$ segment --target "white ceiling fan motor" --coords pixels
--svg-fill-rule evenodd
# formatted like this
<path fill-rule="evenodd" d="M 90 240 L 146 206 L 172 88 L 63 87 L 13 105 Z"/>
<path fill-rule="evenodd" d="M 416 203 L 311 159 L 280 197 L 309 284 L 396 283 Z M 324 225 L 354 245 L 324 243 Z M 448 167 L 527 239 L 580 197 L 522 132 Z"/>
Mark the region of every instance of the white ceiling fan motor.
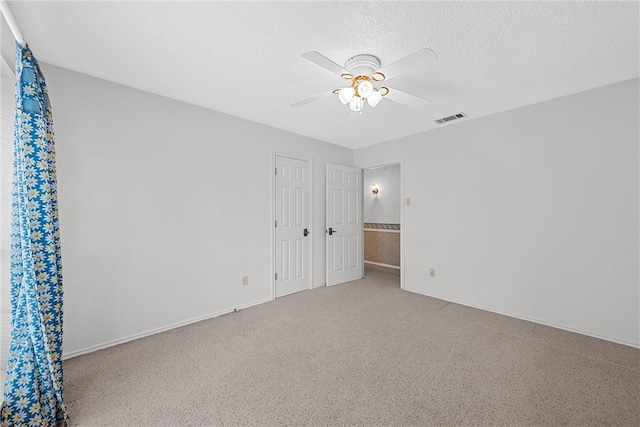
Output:
<path fill-rule="evenodd" d="M 381 64 L 379 59 L 373 55 L 367 54 L 360 54 L 352 57 L 347 60 L 344 68 L 355 76 L 362 75 L 369 76 L 379 69 Z"/>

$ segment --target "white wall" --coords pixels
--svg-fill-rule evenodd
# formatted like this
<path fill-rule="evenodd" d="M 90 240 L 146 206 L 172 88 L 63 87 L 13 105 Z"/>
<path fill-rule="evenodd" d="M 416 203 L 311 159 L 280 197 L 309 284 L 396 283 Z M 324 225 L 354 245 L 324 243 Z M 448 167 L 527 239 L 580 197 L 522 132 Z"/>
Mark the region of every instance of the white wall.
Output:
<path fill-rule="evenodd" d="M 364 222 L 374 223 L 400 224 L 400 219 L 401 215 L 400 211 L 401 205 L 400 184 L 400 164 L 365 169 L 363 178 L 364 188 L 363 194 L 364 214 Z M 380 192 L 375 196 L 372 192 L 372 186 L 374 183 Z"/>
<path fill-rule="evenodd" d="M 11 227 L 11 201 L 13 146 L 13 129 L 15 110 L 15 78 L 13 74 L 14 60 L 5 60 L 9 56 L 2 54 L 0 58 L 0 394 L 3 390 L 8 356 L 10 345 L 11 317 L 10 297 L 11 283 L 10 267 Z M 1 47 L 5 45 L 5 40 L 11 36 L 2 18 L 0 18 L 0 28 L 2 39 Z"/>
<path fill-rule="evenodd" d="M 324 226 L 325 222 L 325 166 L 327 162 L 349 165 L 353 163 L 353 151 L 52 66 L 43 65 L 53 107 L 57 152 L 58 183 L 65 298 L 65 325 L 64 350 L 67 355 L 224 311 L 268 300 L 272 291 L 272 198 L 273 152 L 296 154 L 313 159 L 314 236 L 313 284 L 322 284 L 325 280 Z M 242 275 L 249 275 L 249 286 L 241 286 Z"/>
<path fill-rule="evenodd" d="M 640 345 L 639 243 L 639 86 L 637 79 L 475 120 L 470 120 L 429 132 L 357 150 L 355 154 L 355 164 L 365 167 L 404 159 L 405 197 L 411 197 L 411 206 L 406 207 L 403 228 L 405 239 L 405 286 L 409 290 L 506 313 L 636 346 Z M 428 267 L 436 267 L 436 278 L 428 277 Z"/>

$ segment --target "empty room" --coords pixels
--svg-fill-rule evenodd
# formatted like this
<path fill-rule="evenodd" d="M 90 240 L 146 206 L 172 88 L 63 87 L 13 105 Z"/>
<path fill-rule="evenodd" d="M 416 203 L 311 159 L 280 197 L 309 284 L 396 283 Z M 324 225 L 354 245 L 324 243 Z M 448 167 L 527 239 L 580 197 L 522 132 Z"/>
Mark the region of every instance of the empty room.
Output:
<path fill-rule="evenodd" d="M 224 1 L 1 1 L 0 29 L 1 78 L 0 155 L 0 342 L 1 426 L 187 426 L 254 425 L 553 426 L 640 425 L 640 7 L 637 1 L 570 2 Z"/>

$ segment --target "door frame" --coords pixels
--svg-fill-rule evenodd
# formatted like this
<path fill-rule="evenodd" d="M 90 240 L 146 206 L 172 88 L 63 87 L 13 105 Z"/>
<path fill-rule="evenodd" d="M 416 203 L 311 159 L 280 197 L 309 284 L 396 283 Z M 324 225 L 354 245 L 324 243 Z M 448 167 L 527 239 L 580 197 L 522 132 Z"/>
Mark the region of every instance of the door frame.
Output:
<path fill-rule="evenodd" d="M 401 205 L 400 214 L 400 285 L 401 289 L 405 290 L 405 223 L 406 225 L 405 218 L 406 198 L 405 189 L 405 162 L 404 157 L 400 158 L 400 159 L 383 163 L 367 163 L 356 166 L 363 170 L 388 166 L 400 165 L 400 201 Z M 362 208 L 364 218 L 364 196 Z M 363 266 L 363 272 L 364 270 L 364 256 L 362 260 Z M 364 219 L 363 221 L 363 228 L 364 226 Z"/>
<path fill-rule="evenodd" d="M 314 237 L 316 233 L 314 226 L 313 195 L 314 184 L 313 186 L 313 158 L 288 152 L 272 150 L 271 157 L 271 218 L 271 256 L 272 260 L 271 267 L 271 300 L 275 300 L 276 290 L 276 282 L 275 278 L 276 268 L 276 229 L 275 225 L 276 217 L 276 157 L 284 157 L 305 162 L 307 162 L 309 167 L 309 195 L 308 199 L 309 219 L 309 272 L 308 285 L 307 289 L 313 289 L 313 281 Z"/>

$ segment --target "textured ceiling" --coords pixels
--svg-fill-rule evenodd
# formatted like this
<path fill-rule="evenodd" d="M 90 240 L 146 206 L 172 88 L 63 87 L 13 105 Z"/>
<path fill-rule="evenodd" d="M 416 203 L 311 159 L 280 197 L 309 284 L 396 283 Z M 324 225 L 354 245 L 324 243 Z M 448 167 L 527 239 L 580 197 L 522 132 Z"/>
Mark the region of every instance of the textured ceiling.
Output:
<path fill-rule="evenodd" d="M 452 124 L 436 125 L 433 120 L 460 112 L 468 114 L 467 120 L 637 77 L 639 73 L 639 3 L 631 2 L 250 2 L 9 2 L 17 22 L 38 60 L 346 147 L 356 148 Z M 349 120 L 350 110 L 333 97 L 293 109 L 291 102 L 345 85 L 338 77 L 299 56 L 303 52 L 315 49 L 341 65 L 354 54 L 367 53 L 380 57 L 383 66 L 427 46 L 439 55 L 436 63 L 388 80 L 388 85 L 434 101 L 429 108 L 413 109 L 385 99 L 374 109 L 366 108 L 356 121 Z"/>

